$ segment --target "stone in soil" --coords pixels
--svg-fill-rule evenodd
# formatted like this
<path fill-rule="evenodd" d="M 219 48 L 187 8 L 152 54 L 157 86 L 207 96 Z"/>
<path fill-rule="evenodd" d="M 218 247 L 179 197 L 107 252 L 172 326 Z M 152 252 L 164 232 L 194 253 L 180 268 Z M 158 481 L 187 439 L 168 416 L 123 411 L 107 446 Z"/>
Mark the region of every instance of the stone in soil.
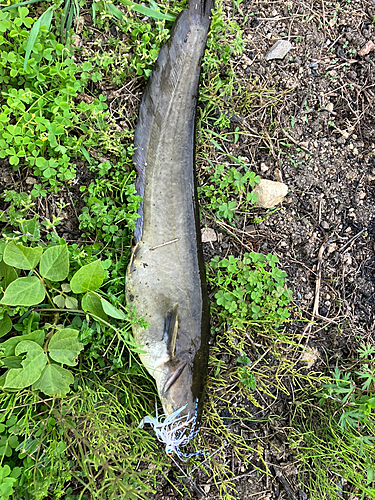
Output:
<path fill-rule="evenodd" d="M 292 45 L 289 41 L 285 40 L 279 40 L 272 46 L 265 56 L 265 60 L 267 61 L 275 59 L 283 59 L 288 52 L 289 52 L 292 47 Z"/>
<path fill-rule="evenodd" d="M 275 206 L 281 202 L 287 194 L 288 190 L 288 186 L 281 182 L 277 182 L 265 179 L 261 179 L 260 183 L 252 191 L 258 195 L 258 199 L 255 206 L 262 208 L 270 208 Z"/>
<path fill-rule="evenodd" d="M 358 55 L 362 57 L 366 55 L 375 48 L 375 45 L 373 41 L 371 40 L 370 40 L 358 51 Z"/>

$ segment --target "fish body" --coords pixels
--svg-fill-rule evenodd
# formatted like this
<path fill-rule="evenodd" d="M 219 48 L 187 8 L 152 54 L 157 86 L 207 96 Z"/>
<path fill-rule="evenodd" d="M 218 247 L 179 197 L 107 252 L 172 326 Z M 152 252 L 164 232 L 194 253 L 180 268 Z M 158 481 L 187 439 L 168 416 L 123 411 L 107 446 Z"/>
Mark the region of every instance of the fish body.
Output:
<path fill-rule="evenodd" d="M 213 4 L 212 0 L 191 0 L 188 10 L 184 10 L 175 21 L 170 38 L 162 48 L 143 95 L 135 136 L 135 152 L 133 161 L 138 172 L 136 183 L 137 192 L 142 198 L 135 234 L 136 245 L 133 250 L 126 278 L 127 303 L 133 305 L 139 317 L 143 317 L 148 325 L 147 329 L 134 324 L 133 334 L 137 343 L 143 346 L 145 353 L 140 355 L 141 361 L 155 380 L 165 414 L 170 415 L 183 408 L 178 415 L 197 415 L 196 400 L 199 414 L 206 374 L 208 357 L 209 313 L 204 264 L 201 243 L 194 165 L 195 114 L 201 65 L 210 24 L 210 15 Z"/>

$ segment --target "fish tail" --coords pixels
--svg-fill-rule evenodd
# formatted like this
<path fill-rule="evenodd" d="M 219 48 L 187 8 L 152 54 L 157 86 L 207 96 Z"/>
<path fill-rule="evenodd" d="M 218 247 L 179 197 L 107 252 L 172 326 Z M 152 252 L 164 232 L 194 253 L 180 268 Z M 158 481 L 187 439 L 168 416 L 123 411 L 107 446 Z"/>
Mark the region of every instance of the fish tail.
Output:
<path fill-rule="evenodd" d="M 181 69 L 181 58 L 183 43 L 193 26 L 199 26 L 206 37 L 211 23 L 210 17 L 214 4 L 214 0 L 190 0 L 189 9 L 181 12 L 174 24 L 170 38 L 160 51 L 158 59 L 143 95 L 138 121 L 135 131 L 135 153 L 132 159 L 138 173 L 135 185 L 137 194 L 143 198 L 145 190 L 146 161 L 148 148 L 150 143 L 153 125 L 158 121 L 164 112 L 165 104 L 170 98 L 171 89 L 179 79 L 175 76 Z M 139 217 L 137 220 L 134 234 L 136 243 L 141 240 L 143 229 L 143 200 L 138 210 Z M 203 57 L 206 40 L 202 38 L 201 42 L 196 47 L 198 56 Z M 198 87 L 200 70 L 190 76 Z"/>
<path fill-rule="evenodd" d="M 214 0 L 189 0 L 189 14 L 191 20 L 199 22 L 203 19 L 208 19 L 211 13 L 214 8 Z"/>

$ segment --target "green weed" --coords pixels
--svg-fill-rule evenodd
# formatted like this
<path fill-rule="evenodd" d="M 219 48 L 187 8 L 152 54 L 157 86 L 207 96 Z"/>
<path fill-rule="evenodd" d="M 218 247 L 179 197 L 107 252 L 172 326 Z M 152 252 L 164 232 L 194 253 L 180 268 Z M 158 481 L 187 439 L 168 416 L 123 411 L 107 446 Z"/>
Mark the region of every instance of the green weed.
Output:
<path fill-rule="evenodd" d="M 67 449 L 67 455 L 72 462 L 71 473 L 76 485 L 74 491 L 80 500 L 86 495 L 99 500 L 113 498 L 119 495 L 129 499 L 148 498 L 148 494 L 154 494 L 165 469 L 170 466 L 163 456 L 163 451 L 158 449 L 154 437 L 149 433 L 137 427 L 140 420 L 145 414 L 154 411 L 147 405 L 147 400 L 152 400 L 148 380 L 138 376 L 134 373 L 131 377 L 127 374 L 117 374 L 110 378 L 101 376 L 100 379 L 93 373 L 88 377 L 82 373 L 79 382 L 79 388 L 77 392 L 59 404 L 54 411 L 54 415 L 60 426 L 65 440 L 70 443 Z M 134 391 L 135 382 L 138 390 Z"/>
<path fill-rule="evenodd" d="M 136 195 L 134 184 L 135 175 L 134 172 L 128 173 L 120 162 L 113 166 L 107 161 L 107 165 L 101 164 L 92 170 L 98 170 L 102 177 L 91 183 L 88 187 L 82 186 L 79 190 L 85 194 L 83 198 L 86 204 L 78 218 L 80 223 L 80 228 L 84 231 L 83 236 L 92 234 L 100 240 L 118 247 L 125 241 L 130 240 L 135 227 L 135 222 L 138 216 L 136 212 L 138 208 L 141 198 Z M 112 170 L 110 177 L 102 178 Z"/>
<path fill-rule="evenodd" d="M 215 294 L 217 305 L 222 307 L 217 313 L 222 321 L 227 321 L 235 326 L 239 326 L 246 320 L 266 320 L 273 324 L 280 325 L 291 315 L 288 308 L 291 298 L 291 291 L 285 288 L 286 273 L 276 267 L 278 260 L 277 256 L 271 254 L 265 255 L 257 253 L 245 253 L 241 260 L 232 256 L 221 260 L 218 256 L 211 260 L 211 268 L 217 271 L 213 282 L 220 287 Z"/>
<path fill-rule="evenodd" d="M 29 10 L 25 7 L 18 7 L 17 13 L 0 11 L 1 30 L 0 43 L 0 56 L 3 62 L 0 69 L 0 80 L 2 84 L 0 122 L 0 158 L 8 158 L 15 171 L 22 167 L 30 167 L 34 174 L 54 188 L 73 179 L 76 171 L 72 158 L 81 155 L 80 150 L 84 137 L 88 132 L 88 120 L 94 121 L 101 130 L 104 126 L 105 99 L 101 96 L 90 105 L 82 101 L 76 105 L 75 98 L 84 88 L 88 78 L 84 73 L 79 80 L 76 75 L 83 71 L 73 62 L 71 49 L 57 42 L 53 34 L 41 29 L 33 48 L 32 56 L 24 70 L 25 44 L 28 34 L 27 30 L 35 21 L 28 16 Z"/>
<path fill-rule="evenodd" d="M 260 182 L 260 177 L 246 167 L 243 174 L 234 167 L 227 167 L 224 165 L 218 165 L 215 167 L 212 166 L 213 172 L 212 176 L 208 178 L 208 182 L 198 188 L 198 192 L 202 198 L 206 201 L 206 208 L 214 211 L 219 218 L 227 218 L 231 223 L 237 211 L 248 211 L 253 204 L 257 201 L 257 195 L 249 189 L 253 187 Z"/>
<path fill-rule="evenodd" d="M 374 449 L 374 425 L 368 421 L 358 429 L 350 426 L 344 433 L 337 422 L 337 416 L 330 405 L 325 405 L 324 410 L 317 408 L 313 401 L 306 401 L 297 406 L 293 426 L 289 434 L 289 441 L 299 463 L 300 479 L 305 488 L 310 492 L 311 498 L 315 500 L 328 499 L 335 499 L 347 491 L 346 483 L 348 483 L 350 490 L 361 494 L 361 498 L 375 498 L 375 489 L 373 485 Z"/>

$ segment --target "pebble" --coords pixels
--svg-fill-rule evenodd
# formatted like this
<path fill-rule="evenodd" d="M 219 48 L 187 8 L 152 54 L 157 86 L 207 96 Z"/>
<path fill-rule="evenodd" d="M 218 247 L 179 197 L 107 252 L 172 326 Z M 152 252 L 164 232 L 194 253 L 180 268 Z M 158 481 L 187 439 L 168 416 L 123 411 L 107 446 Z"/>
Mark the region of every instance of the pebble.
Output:
<path fill-rule="evenodd" d="M 275 59 L 283 59 L 288 52 L 289 52 L 292 47 L 292 45 L 289 41 L 285 40 L 279 40 L 271 47 L 265 56 L 265 60 L 267 61 Z"/>
<path fill-rule="evenodd" d="M 201 232 L 202 242 L 205 243 L 210 242 L 217 241 L 217 236 L 215 231 L 211 228 L 204 228 Z"/>
<path fill-rule="evenodd" d="M 243 55 L 242 58 L 244 62 L 244 65 L 247 66 L 251 66 L 253 62 L 254 61 L 250 59 L 250 58 L 245 55 Z"/>
<path fill-rule="evenodd" d="M 372 50 L 375 48 L 375 43 L 371 40 L 370 40 L 358 51 L 358 55 L 362 57 L 366 55 Z"/>
<path fill-rule="evenodd" d="M 325 221 L 322 221 L 321 223 L 321 227 L 324 229 L 329 229 L 329 223 Z"/>
<path fill-rule="evenodd" d="M 334 243 L 332 243 L 328 245 L 327 249 L 327 253 L 330 254 L 337 250 L 337 245 Z"/>
<path fill-rule="evenodd" d="M 281 173 L 280 169 L 276 168 L 274 171 L 274 175 L 276 179 L 279 183 L 282 183 L 283 181 L 282 177 L 282 173 Z"/>
<path fill-rule="evenodd" d="M 25 183 L 29 185 L 33 185 L 37 183 L 37 180 L 35 178 L 31 177 L 27 177 L 25 181 Z"/>
<path fill-rule="evenodd" d="M 76 35 L 72 35 L 72 39 L 71 37 L 72 42 L 72 46 L 75 47 L 80 47 L 82 44 L 82 40 L 80 36 Z"/>
<path fill-rule="evenodd" d="M 265 179 L 261 179 L 260 183 L 252 191 L 258 195 L 258 199 L 256 205 L 257 207 L 266 208 L 271 208 L 277 205 L 283 200 L 286 195 L 288 191 L 288 187 L 286 184 Z"/>
<path fill-rule="evenodd" d="M 345 140 L 348 139 L 348 138 L 350 134 L 349 132 L 345 131 L 341 131 L 341 133 L 343 137 Z"/>
<path fill-rule="evenodd" d="M 300 360 L 307 363 L 307 368 L 310 368 L 316 361 L 319 357 L 319 351 L 315 348 L 311 348 L 309 349 L 305 349 L 301 356 Z"/>
<path fill-rule="evenodd" d="M 332 112 L 334 108 L 334 106 L 332 102 L 328 102 L 325 107 L 325 108 L 328 112 Z"/>

